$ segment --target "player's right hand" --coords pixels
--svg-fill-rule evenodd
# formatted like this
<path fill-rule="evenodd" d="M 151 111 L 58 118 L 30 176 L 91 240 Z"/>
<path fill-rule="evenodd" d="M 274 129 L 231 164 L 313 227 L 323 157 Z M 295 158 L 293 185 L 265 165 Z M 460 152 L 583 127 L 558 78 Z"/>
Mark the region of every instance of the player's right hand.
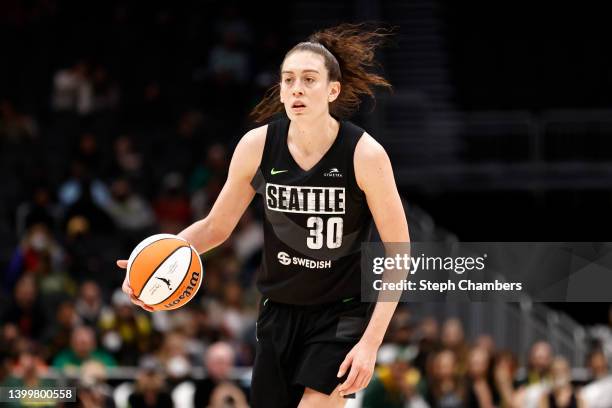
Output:
<path fill-rule="evenodd" d="M 137 298 L 134 295 L 132 288 L 130 287 L 127 272 L 122 286 L 122 291 L 127 294 L 130 298 L 131 302 L 139 306 L 145 310 L 151 312 L 155 310 L 147 305 Z M 127 260 L 117 260 L 117 266 L 126 270 L 128 262 Z"/>

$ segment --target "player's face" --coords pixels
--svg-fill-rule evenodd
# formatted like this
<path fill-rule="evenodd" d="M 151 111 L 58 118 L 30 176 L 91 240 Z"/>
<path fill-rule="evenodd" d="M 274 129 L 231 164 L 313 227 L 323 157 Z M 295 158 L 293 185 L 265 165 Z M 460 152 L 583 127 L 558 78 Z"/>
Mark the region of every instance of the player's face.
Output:
<path fill-rule="evenodd" d="M 310 51 L 298 51 L 289 55 L 284 61 L 281 71 L 281 79 L 280 96 L 288 117 L 292 120 L 301 120 L 305 118 L 313 118 L 328 114 L 329 110 L 329 103 L 337 98 L 340 88 L 340 83 L 336 81 L 329 81 L 328 72 L 325 66 L 323 57 Z"/>

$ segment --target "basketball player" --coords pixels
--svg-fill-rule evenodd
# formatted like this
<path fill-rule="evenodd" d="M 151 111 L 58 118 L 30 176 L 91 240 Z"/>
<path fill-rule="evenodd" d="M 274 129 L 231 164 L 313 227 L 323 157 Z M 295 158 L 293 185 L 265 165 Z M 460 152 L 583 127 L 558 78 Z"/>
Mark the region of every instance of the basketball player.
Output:
<path fill-rule="evenodd" d="M 378 349 L 397 304 L 393 302 L 360 303 L 360 244 L 369 240 L 371 220 L 375 222 L 383 242 L 409 242 L 408 228 L 388 156 L 379 143 L 362 129 L 344 119 L 358 107 L 362 94 L 373 95 L 373 86 L 390 87 L 385 79 L 369 71 L 373 64 L 374 51 L 385 35 L 379 31 L 367 32 L 359 25 L 342 25 L 313 34 L 307 42 L 299 43 L 287 53 L 281 67 L 281 82 L 271 89 L 252 113 L 258 122 L 284 111 L 287 116 L 250 131 L 238 143 L 231 161 L 227 181 L 207 217 L 194 223 L 179 234 L 193 245 L 201 254 L 227 240 L 256 193 L 263 196 L 265 210 L 263 266 L 256 284 L 263 295 L 256 327 L 257 347 L 252 379 L 251 405 L 256 408 L 295 407 L 344 407 L 347 398 L 367 385 L 373 373 Z M 126 277 L 123 287 L 134 303 L 151 310 L 133 296 Z M 118 261 L 119 267 L 126 267 L 127 261 Z"/>

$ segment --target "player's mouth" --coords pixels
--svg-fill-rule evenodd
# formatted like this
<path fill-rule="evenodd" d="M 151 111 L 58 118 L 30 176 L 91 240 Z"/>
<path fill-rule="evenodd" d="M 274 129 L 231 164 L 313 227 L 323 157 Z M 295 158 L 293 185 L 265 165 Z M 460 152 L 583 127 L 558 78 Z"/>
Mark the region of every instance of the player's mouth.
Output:
<path fill-rule="evenodd" d="M 303 102 L 299 101 L 295 101 L 292 105 L 291 107 L 294 112 L 302 112 L 306 107 L 306 106 Z"/>

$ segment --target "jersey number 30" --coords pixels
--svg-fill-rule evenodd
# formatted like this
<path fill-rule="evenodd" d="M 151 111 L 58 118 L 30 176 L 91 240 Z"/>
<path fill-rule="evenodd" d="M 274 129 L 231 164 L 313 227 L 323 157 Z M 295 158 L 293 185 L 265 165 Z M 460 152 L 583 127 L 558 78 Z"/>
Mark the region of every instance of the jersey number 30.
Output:
<path fill-rule="evenodd" d="M 320 217 L 309 217 L 307 220 L 307 225 L 310 235 L 307 239 L 307 246 L 311 249 L 322 249 L 324 242 L 324 234 L 325 236 L 326 246 L 331 249 L 339 248 L 342 244 L 343 228 L 343 219 L 340 217 L 331 217 L 327 219 L 325 235 L 324 232 L 324 220 Z"/>

